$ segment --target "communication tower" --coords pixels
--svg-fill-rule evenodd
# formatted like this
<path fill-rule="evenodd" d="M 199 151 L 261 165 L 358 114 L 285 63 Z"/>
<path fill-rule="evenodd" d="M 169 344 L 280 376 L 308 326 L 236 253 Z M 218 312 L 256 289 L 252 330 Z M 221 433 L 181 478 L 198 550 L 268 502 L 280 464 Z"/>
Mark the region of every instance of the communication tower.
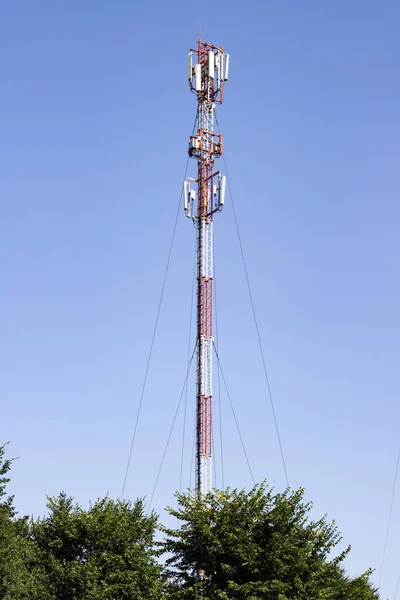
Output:
<path fill-rule="evenodd" d="M 228 79 L 229 65 L 229 54 L 225 54 L 222 47 L 217 47 L 198 40 L 198 49 L 191 49 L 188 56 L 188 68 L 189 88 L 197 97 L 197 135 L 190 137 L 188 153 L 190 157 L 197 161 L 197 179 L 189 178 L 184 183 L 184 207 L 187 217 L 194 221 L 197 231 L 197 371 L 196 394 L 196 490 L 204 496 L 212 489 L 212 366 L 213 342 L 212 326 L 213 316 L 213 215 L 223 209 L 225 196 L 226 178 L 220 171 L 215 171 L 215 159 L 221 157 L 223 149 L 222 136 L 214 132 L 215 114 L 215 105 L 223 103 L 223 87 Z M 195 65 L 193 58 L 197 58 Z"/>

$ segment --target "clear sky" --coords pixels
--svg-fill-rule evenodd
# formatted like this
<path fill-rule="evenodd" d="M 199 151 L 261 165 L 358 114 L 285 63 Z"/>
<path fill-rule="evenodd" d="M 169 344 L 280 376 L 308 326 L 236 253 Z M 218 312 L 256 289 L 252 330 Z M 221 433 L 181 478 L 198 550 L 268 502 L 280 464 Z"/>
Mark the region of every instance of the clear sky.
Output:
<path fill-rule="evenodd" d="M 318 516 L 328 512 L 353 548 L 347 563 L 350 575 L 380 565 L 397 453 L 400 447 L 399 198 L 400 108 L 400 4 L 394 0 L 308 0 L 222 1 L 202 5 L 174 0 L 169 2 L 21 0 L 1 3 L 0 176 L 1 203 L 0 236 L 0 347 L 1 441 L 10 440 L 9 453 L 20 458 L 13 468 L 12 489 L 21 513 L 44 513 L 46 496 L 65 490 L 83 504 L 109 491 L 113 497 L 120 494 L 175 213 L 185 167 L 187 143 L 195 113 L 195 99 L 187 89 L 187 50 L 196 43 L 200 18 L 203 38 L 231 53 L 230 80 L 218 114 L 268 366 L 291 486 L 304 486 Z M 240 257 L 230 200 L 215 222 L 220 354 L 256 480 L 266 478 L 280 491 L 285 484 Z M 181 212 L 127 489 L 128 497 L 150 495 L 184 377 L 188 342 L 194 230 Z M 226 398 L 222 394 L 225 482 L 233 486 L 250 486 L 250 480 Z M 182 420 L 181 411 L 154 499 L 154 507 L 160 512 L 179 485 Z M 383 598 L 392 598 L 400 571 L 400 489 L 396 494 L 383 581 Z M 195 387 L 190 379 L 184 481 L 188 486 Z M 217 485 L 221 485 L 220 455 L 216 455 Z"/>

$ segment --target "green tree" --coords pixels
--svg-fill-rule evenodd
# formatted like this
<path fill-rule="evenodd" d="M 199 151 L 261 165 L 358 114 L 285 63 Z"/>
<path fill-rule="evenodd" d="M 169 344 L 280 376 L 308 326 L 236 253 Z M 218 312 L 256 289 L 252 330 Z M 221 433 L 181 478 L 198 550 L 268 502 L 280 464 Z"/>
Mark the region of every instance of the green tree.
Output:
<path fill-rule="evenodd" d="M 1 446 L 0 449 L 0 598 L 4 597 L 6 589 L 6 583 L 12 557 L 12 550 L 15 540 L 15 529 L 13 525 L 13 519 L 15 515 L 15 511 L 13 505 L 13 498 L 7 495 L 7 485 L 10 480 L 8 476 L 11 466 L 11 460 L 5 458 L 5 446 Z"/>
<path fill-rule="evenodd" d="M 7 496 L 6 488 L 10 480 L 8 475 L 13 461 L 5 458 L 5 445 L 0 447 L 0 599 L 5 600 L 50 600 L 47 590 L 45 574 L 41 566 L 39 554 L 33 542 L 29 540 L 28 530 L 29 530 L 27 517 L 18 518 L 13 503 L 13 496 Z"/>
<path fill-rule="evenodd" d="M 48 584 L 54 600 L 158 600 L 161 594 L 161 568 L 156 560 L 154 548 L 154 535 L 158 520 L 154 514 L 146 516 L 143 502 L 114 501 L 107 497 L 94 503 L 87 511 L 73 503 L 75 502 L 63 493 L 55 498 L 50 498 L 48 503 L 49 513 L 44 519 L 40 519 L 31 524 L 31 536 L 41 553 L 48 578 Z"/>
<path fill-rule="evenodd" d="M 164 528 L 165 539 L 161 548 L 169 555 L 166 561 L 168 578 L 167 594 L 170 599 L 188 600 L 200 597 L 211 600 L 375 600 L 379 597 L 369 584 L 369 571 L 353 581 L 345 576 L 343 562 L 350 548 L 334 556 L 334 550 L 342 539 L 334 523 L 329 523 L 325 517 L 317 521 L 309 520 L 311 505 L 304 502 L 304 490 L 276 494 L 263 483 L 248 492 L 229 489 L 223 492 L 214 491 L 204 499 L 193 492 L 177 494 L 178 508 L 169 508 L 169 513 L 180 521 L 181 525 L 176 529 Z"/>

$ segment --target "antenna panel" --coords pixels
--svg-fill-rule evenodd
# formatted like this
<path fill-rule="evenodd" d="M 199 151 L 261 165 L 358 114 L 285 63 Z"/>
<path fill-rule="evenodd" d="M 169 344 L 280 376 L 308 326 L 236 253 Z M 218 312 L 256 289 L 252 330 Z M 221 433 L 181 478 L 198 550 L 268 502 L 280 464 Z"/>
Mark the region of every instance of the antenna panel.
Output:
<path fill-rule="evenodd" d="M 208 56 L 208 77 L 213 79 L 214 77 L 215 60 L 215 56 L 213 52 L 211 51 L 209 51 Z"/>
<path fill-rule="evenodd" d="M 193 76 L 193 72 L 192 55 L 194 53 L 190 52 L 189 51 L 188 58 L 188 77 L 189 81 L 191 81 Z"/>
<path fill-rule="evenodd" d="M 201 74 L 201 66 L 200 64 L 196 64 L 194 67 L 195 83 L 195 90 L 197 91 L 201 91 L 202 87 Z"/>
<path fill-rule="evenodd" d="M 225 82 L 226 81 L 228 80 L 229 68 L 229 54 L 226 54 L 225 57 L 225 70 L 223 78 Z"/>

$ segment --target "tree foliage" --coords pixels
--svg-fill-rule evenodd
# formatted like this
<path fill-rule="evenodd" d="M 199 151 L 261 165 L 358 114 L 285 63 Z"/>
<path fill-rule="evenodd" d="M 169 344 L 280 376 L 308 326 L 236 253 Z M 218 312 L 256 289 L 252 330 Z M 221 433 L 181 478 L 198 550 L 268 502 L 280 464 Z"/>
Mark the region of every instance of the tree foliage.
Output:
<path fill-rule="evenodd" d="M 28 517 L 17 518 L 12 496 L 7 496 L 6 488 L 10 480 L 8 475 L 13 461 L 5 458 L 5 446 L 1 446 L 0 451 L 0 599 L 5 600 L 48 600 L 45 577 L 39 558 L 39 554 L 35 545 L 29 538 L 28 531 Z"/>
<path fill-rule="evenodd" d="M 73 499 L 62 493 L 56 498 L 50 498 L 48 504 L 49 514 L 44 518 L 31 523 L 31 536 L 41 553 L 53 599 L 58 600 L 148 600 L 159 599 L 161 592 L 161 569 L 155 558 L 154 542 L 153 538 L 157 523 L 156 515 L 145 516 L 143 501 L 114 501 L 107 497 L 96 502 L 86 510 L 73 503 Z"/>
<path fill-rule="evenodd" d="M 203 498 L 192 492 L 177 495 L 178 507 L 168 511 L 181 525 L 175 529 L 161 527 L 166 539 L 161 543 L 154 542 L 159 520 L 154 513 L 147 514 L 142 500 L 131 501 L 113 500 L 108 497 L 96 501 L 85 510 L 64 493 L 48 500 L 48 511 L 45 517 L 33 520 L 16 514 L 12 497 L 6 495 L 12 461 L 5 459 L 5 448 L 0 446 L 0 600 L 160 600 L 189 600 L 200 597 L 209 600 L 378 600 L 378 596 L 369 583 L 369 570 L 358 578 L 350 579 L 345 572 L 343 563 L 350 549 L 339 552 L 340 535 L 335 525 L 324 517 L 316 521 L 310 519 L 311 505 L 304 502 L 303 490 L 276 494 L 264 484 L 253 488 L 249 493 L 235 490 L 215 491 Z M 163 566 L 158 559 L 163 553 L 167 555 Z"/>
<path fill-rule="evenodd" d="M 6 487 L 9 481 L 8 474 L 12 461 L 4 459 L 4 447 L 0 447 L 0 600 L 159 600 L 162 589 L 161 567 L 156 559 L 154 536 L 157 525 L 157 518 L 154 514 L 146 515 L 143 501 L 114 501 L 107 497 L 94 503 L 86 511 L 64 493 L 55 498 L 48 498 L 48 515 L 41 519 L 17 518 L 13 503 L 13 498 L 6 495 Z"/>
<path fill-rule="evenodd" d="M 264 484 L 255 487 L 249 492 L 233 490 L 211 492 L 205 500 L 194 493 L 177 494 L 178 508 L 168 510 L 181 524 L 178 529 L 164 529 L 166 536 L 163 547 L 168 556 L 166 563 L 169 577 L 168 594 L 171 599 L 188 600 L 199 596 L 211 600 L 256 600 L 260 599 L 275 600 L 371 600 L 379 598 L 368 582 L 369 571 L 353 581 L 345 576 L 343 562 L 350 549 L 334 554 L 341 539 L 335 523 L 329 523 L 325 517 L 315 521 L 309 519 L 311 505 L 304 502 L 304 490 L 276 494 Z M 205 575 L 199 579 L 199 573 Z"/>

